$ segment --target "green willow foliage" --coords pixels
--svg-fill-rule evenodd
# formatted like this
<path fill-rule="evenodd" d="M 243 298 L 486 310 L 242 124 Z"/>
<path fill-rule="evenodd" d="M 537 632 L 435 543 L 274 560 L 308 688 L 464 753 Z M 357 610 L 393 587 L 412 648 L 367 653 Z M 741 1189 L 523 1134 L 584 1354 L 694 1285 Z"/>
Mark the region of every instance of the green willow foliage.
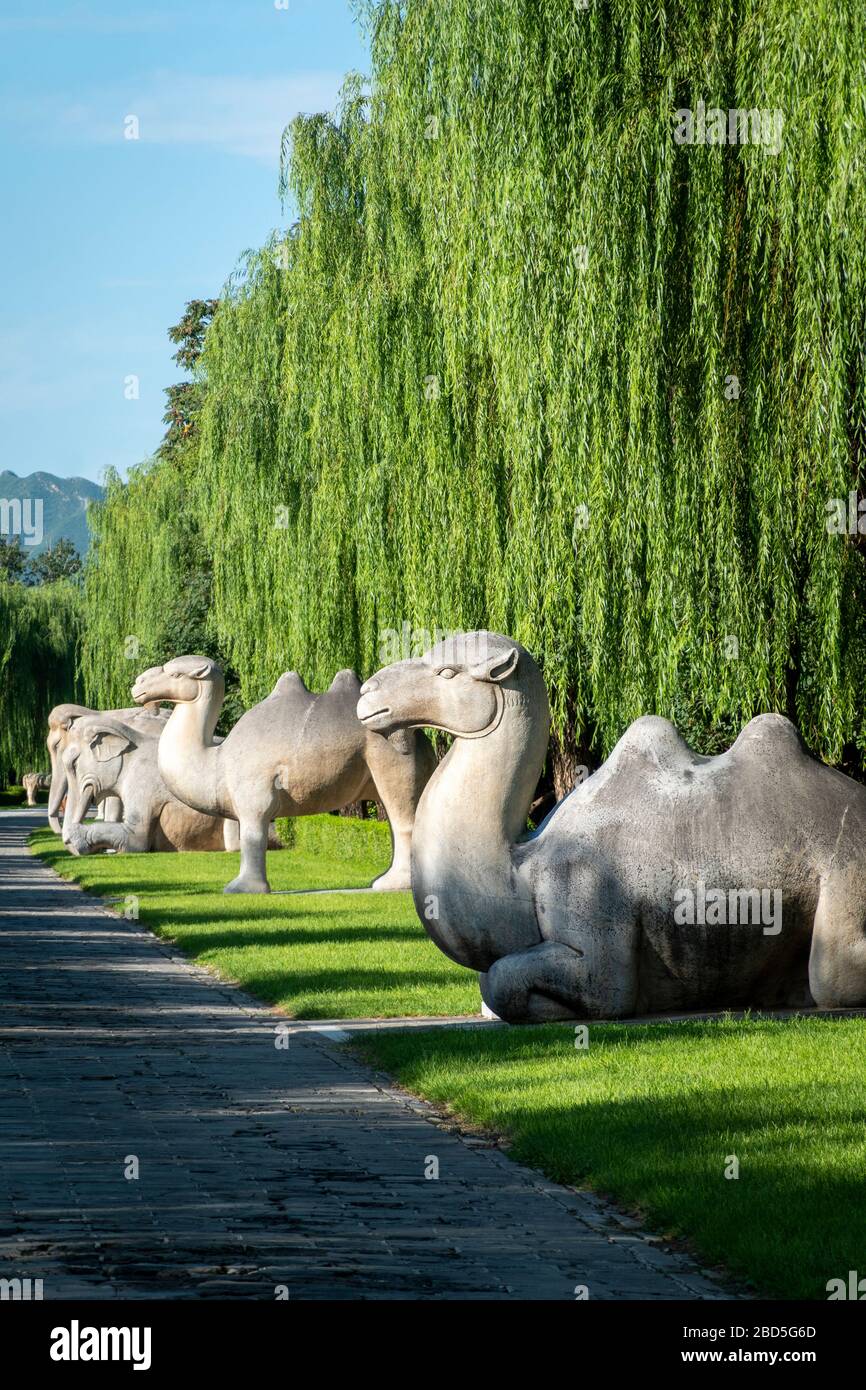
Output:
<path fill-rule="evenodd" d="M 103 501 L 90 507 L 91 550 L 85 572 L 85 630 L 81 648 L 81 671 L 88 703 L 96 708 L 115 708 L 131 704 L 130 688 L 139 672 L 178 653 L 165 652 L 163 638 L 166 619 L 177 596 L 184 593 L 190 577 L 190 529 L 193 524 L 188 494 L 188 470 L 173 463 L 148 462 L 132 470 L 126 485 L 112 472 L 107 476 Z"/>
<path fill-rule="evenodd" d="M 48 713 L 56 704 L 76 699 L 76 649 L 81 627 L 81 593 L 76 585 L 65 580 L 29 589 L 20 584 L 0 582 L 0 786 L 18 780 L 25 772 L 47 770 L 48 756 L 45 745 Z"/>
<path fill-rule="evenodd" d="M 857 486 L 864 439 L 866 308 L 866 10 L 845 0 L 592 0 L 585 11 L 566 0 L 381 0 L 365 5 L 373 45 L 370 96 L 347 80 L 337 118 L 299 118 L 290 129 L 283 177 L 300 215 L 292 236 L 256 254 L 229 289 L 208 333 L 203 358 L 208 387 L 200 424 L 196 504 L 214 565 L 214 622 L 252 701 L 290 664 L 320 687 L 344 664 L 367 674 L 379 664 L 384 630 L 491 627 L 515 635 L 542 661 L 560 741 L 606 752 L 631 719 L 649 710 L 668 715 L 704 750 L 719 746 L 753 713 L 779 708 L 796 719 L 811 747 L 830 760 L 862 761 L 866 680 L 862 558 L 856 537 L 827 534 L 826 503 Z M 675 143 L 673 113 L 698 106 L 781 111 L 781 148 Z M 156 590 L 159 559 L 146 547 L 136 563 L 124 541 L 101 582 L 108 607 L 96 619 L 107 642 L 118 607 L 108 588 Z"/>

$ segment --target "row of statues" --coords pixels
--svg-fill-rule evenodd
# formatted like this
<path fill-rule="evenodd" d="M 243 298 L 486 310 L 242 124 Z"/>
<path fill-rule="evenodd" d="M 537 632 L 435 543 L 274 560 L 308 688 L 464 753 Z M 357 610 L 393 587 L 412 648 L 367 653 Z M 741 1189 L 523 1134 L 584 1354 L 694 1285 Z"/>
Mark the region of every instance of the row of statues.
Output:
<path fill-rule="evenodd" d="M 544 682 L 533 658 L 519 643 L 492 632 L 451 636 L 420 657 L 387 666 L 362 685 L 352 672 L 340 672 L 329 691 L 314 696 L 294 673 L 282 676 L 270 696 L 245 714 L 222 743 L 213 737 L 223 696 L 222 674 L 212 661 L 188 655 L 143 673 L 132 688 L 137 710 L 75 714 L 52 750 L 52 806 L 66 777 L 68 785 L 66 838 L 71 847 L 147 848 L 145 824 L 157 805 L 181 806 L 222 826 L 237 826 L 242 866 L 226 892 L 266 892 L 267 829 L 275 816 L 304 815 L 375 795 L 386 804 L 394 846 L 392 866 L 374 888 L 411 888 L 418 917 L 435 944 L 453 960 L 479 973 L 484 1003 L 502 1020 L 518 1022 L 746 1007 L 866 1007 L 866 788 L 810 757 L 790 721 L 772 713 L 752 719 L 726 754 L 708 758 L 694 753 L 669 721 L 649 715 L 633 722 L 602 767 L 556 805 L 538 829 L 526 834 L 527 815 L 548 750 L 549 710 Z M 84 827 L 85 800 L 120 797 L 123 819 Z M 144 748 L 153 776 L 126 780 L 121 766 Z M 454 740 L 438 765 L 423 729 L 441 730 Z"/>
<path fill-rule="evenodd" d="M 28 772 L 23 775 L 22 782 L 27 806 L 34 806 L 38 804 L 38 792 L 48 790 L 50 783 L 50 774 L 39 772 Z"/>
<path fill-rule="evenodd" d="M 391 867 L 371 885 L 380 892 L 410 888 L 410 850 L 415 807 L 436 762 L 431 745 L 419 730 L 386 737 L 368 732 L 355 713 L 362 683 L 352 671 L 340 671 L 327 692 L 313 695 L 295 672 L 282 675 L 270 695 L 243 715 L 225 739 L 214 736 L 225 693 L 221 667 L 206 657 L 184 656 L 141 673 L 133 688 L 134 708 L 99 712 L 73 705 L 57 706 L 49 717 L 48 747 L 52 766 L 48 821 L 75 855 L 100 849 L 126 853 L 166 850 L 240 849 L 240 873 L 223 890 L 229 893 L 267 893 L 266 850 L 275 846 L 272 829 L 274 819 L 333 811 L 360 800 L 381 800 L 391 827 L 393 851 Z M 107 806 L 101 822 L 84 823 L 93 802 Z M 57 814 L 65 797 L 62 827 Z"/>

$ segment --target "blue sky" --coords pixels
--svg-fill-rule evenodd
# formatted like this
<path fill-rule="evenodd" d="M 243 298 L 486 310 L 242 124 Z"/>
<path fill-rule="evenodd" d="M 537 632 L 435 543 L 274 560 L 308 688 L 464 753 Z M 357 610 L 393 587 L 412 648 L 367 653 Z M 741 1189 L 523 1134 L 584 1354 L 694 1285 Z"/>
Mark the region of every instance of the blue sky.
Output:
<path fill-rule="evenodd" d="M 0 315 L 0 466 L 22 475 L 38 470 L 98 480 L 108 465 L 125 470 L 154 450 L 162 436 L 163 388 L 181 377 L 165 330 L 179 319 L 186 299 L 216 296 L 244 250 L 263 244 L 270 231 L 291 221 L 276 192 L 281 130 L 298 111 L 332 110 L 343 74 L 368 68 L 367 48 L 348 0 L 290 0 L 280 9 L 270 0 L 90 0 L 90 4 L 51 0 L 0 0 L 0 155 L 4 185 L 0 243 L 5 282 Z M 139 119 L 139 140 L 124 139 L 124 122 L 131 114 Z M 139 399 L 125 399 L 125 380 L 139 377 Z"/>

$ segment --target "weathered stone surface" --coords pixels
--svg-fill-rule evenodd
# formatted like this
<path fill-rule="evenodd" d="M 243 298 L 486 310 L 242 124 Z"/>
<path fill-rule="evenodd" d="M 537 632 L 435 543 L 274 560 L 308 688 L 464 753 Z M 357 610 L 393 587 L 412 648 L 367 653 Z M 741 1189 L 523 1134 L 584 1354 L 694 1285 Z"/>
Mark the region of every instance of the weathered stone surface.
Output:
<path fill-rule="evenodd" d="M 518 643 L 495 633 L 478 632 L 447 639 L 422 657 L 387 666 L 364 685 L 357 712 L 367 727 L 387 735 L 419 727 L 441 728 L 457 736 L 419 801 L 412 841 L 412 889 L 420 919 L 433 940 L 453 959 L 482 973 L 483 1000 L 498 1017 L 515 1022 L 748 1006 L 848 1008 L 866 1005 L 866 788 L 809 757 L 792 723 L 775 713 L 752 719 L 727 753 L 713 758 L 695 755 L 669 721 L 648 715 L 633 722 L 602 767 L 559 803 L 533 835 L 522 835 L 547 748 L 549 719 L 545 686 L 534 660 Z"/>
<path fill-rule="evenodd" d="M 25 791 L 27 804 L 33 806 L 37 804 L 37 791 L 46 790 L 50 787 L 51 779 L 51 773 L 35 772 L 26 772 L 22 778 L 22 785 Z"/>
<path fill-rule="evenodd" d="M 66 703 L 53 708 L 48 717 L 48 733 L 46 742 L 51 766 L 48 811 L 49 826 L 57 834 L 61 834 L 60 808 L 68 788 L 68 776 L 62 758 L 70 730 L 77 719 L 101 713 L 81 705 Z M 122 719 L 143 731 L 158 732 L 167 715 L 155 703 L 141 708 L 134 707 L 103 712 L 105 717 Z M 123 809 L 118 798 L 110 798 L 103 808 L 103 819 L 120 821 Z"/>
<path fill-rule="evenodd" d="M 394 852 L 390 869 L 371 885 L 381 891 L 408 889 L 410 882 L 409 858 L 415 806 L 436 762 L 432 748 L 422 733 L 401 734 L 390 740 L 368 734 L 355 714 L 361 684 L 353 671 L 339 671 L 328 691 L 313 695 L 294 671 L 282 675 L 270 695 L 242 716 L 218 747 L 213 736 L 225 694 L 222 668 L 204 656 L 183 656 L 140 674 L 132 690 L 133 698 L 140 703 L 165 700 L 176 704 L 159 743 L 159 769 L 168 787 L 182 801 L 202 812 L 223 815 L 239 823 L 241 861 L 239 874 L 223 891 L 231 893 L 265 893 L 270 891 L 266 873 L 267 830 L 272 819 L 332 811 L 358 800 L 380 799 L 388 812 Z"/>
<path fill-rule="evenodd" d="M 138 725 L 100 714 L 76 718 L 67 732 L 61 762 L 66 773 L 68 789 L 62 839 L 74 855 L 85 855 L 102 848 L 122 852 L 219 850 L 236 847 L 237 824 L 193 809 L 176 798 L 163 781 L 158 764 L 158 740 L 166 722 L 158 718 L 147 722 L 140 712 Z M 116 797 L 124 808 L 122 821 L 83 824 L 91 801 L 101 804 L 108 797 Z"/>
<path fill-rule="evenodd" d="M 45 1298 L 272 1298 L 283 1284 L 292 1299 L 572 1299 L 576 1285 L 587 1285 L 590 1298 L 717 1298 L 729 1295 L 683 1256 L 660 1249 L 599 1199 L 564 1188 L 440 1126 L 430 1107 L 402 1095 L 308 1026 L 299 1029 L 183 959 L 136 924 L 117 917 L 33 859 L 25 849 L 26 831 L 43 821 L 43 811 L 0 813 L 0 1277 L 43 1278 Z M 439 1159 L 439 1180 L 423 1177 L 430 1155 Z M 123 1177 L 132 1155 L 139 1159 L 138 1179 Z M 287 1049 L 274 1047 L 280 1027 L 289 1029 Z"/>

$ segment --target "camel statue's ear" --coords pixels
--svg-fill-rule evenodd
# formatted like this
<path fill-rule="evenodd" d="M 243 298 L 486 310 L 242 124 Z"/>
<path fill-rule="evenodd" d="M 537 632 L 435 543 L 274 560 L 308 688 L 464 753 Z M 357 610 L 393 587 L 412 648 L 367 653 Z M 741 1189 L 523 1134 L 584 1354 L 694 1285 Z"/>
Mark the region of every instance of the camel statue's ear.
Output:
<path fill-rule="evenodd" d="M 517 667 L 519 654 L 517 648 L 512 648 L 504 653 L 498 652 L 473 665 L 469 669 L 471 675 L 478 680 L 498 683 L 503 681 L 513 674 Z"/>
<path fill-rule="evenodd" d="M 120 755 L 134 747 L 131 741 L 126 737 L 118 733 L 103 731 L 97 733 L 90 739 L 90 746 L 98 762 L 109 760 Z"/>
<path fill-rule="evenodd" d="M 215 664 L 206 657 L 198 658 L 187 656 L 174 658 L 161 669 L 170 675 L 183 675 L 196 679 L 202 679 L 213 673 Z"/>

